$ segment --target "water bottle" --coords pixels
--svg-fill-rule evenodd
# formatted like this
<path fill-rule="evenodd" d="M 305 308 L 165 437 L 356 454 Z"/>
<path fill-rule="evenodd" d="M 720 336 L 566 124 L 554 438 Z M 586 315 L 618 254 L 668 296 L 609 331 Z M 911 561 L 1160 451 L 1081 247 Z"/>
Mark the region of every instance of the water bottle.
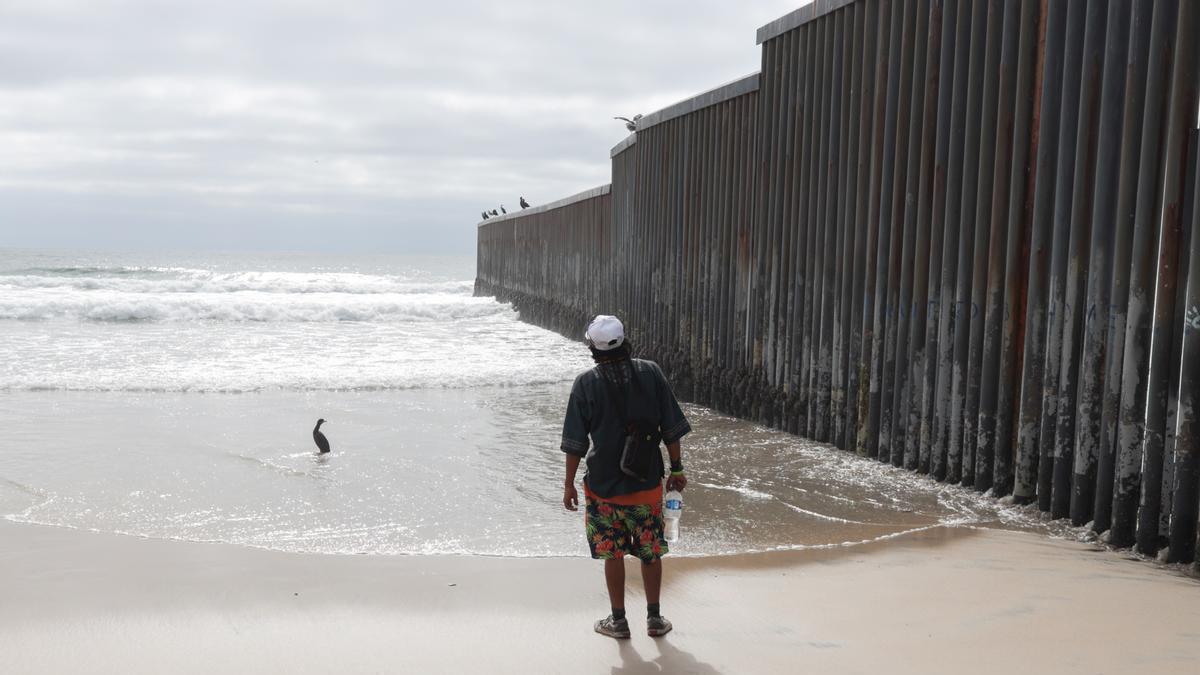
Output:
<path fill-rule="evenodd" d="M 674 542 L 678 541 L 679 535 L 679 523 L 683 506 L 682 497 L 681 493 L 676 490 L 671 490 L 665 496 L 665 502 L 663 511 L 664 521 L 664 537 L 667 542 Z"/>

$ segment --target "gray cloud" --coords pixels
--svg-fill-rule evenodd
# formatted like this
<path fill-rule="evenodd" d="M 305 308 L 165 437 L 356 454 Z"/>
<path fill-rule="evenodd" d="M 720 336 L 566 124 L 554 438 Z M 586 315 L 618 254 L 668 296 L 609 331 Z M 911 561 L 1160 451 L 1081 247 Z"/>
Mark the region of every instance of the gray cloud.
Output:
<path fill-rule="evenodd" d="M 796 7 L 795 0 L 736 3 L 652 2 L 563 3 L 235 2 L 178 3 L 118 1 L 10 0 L 0 6 L 0 146 L 5 150 L 0 174 L 0 246 L 372 250 L 469 253 L 479 211 L 526 196 L 534 202 L 551 200 L 607 181 L 609 148 L 626 134 L 613 115 L 649 111 L 759 68 L 754 29 Z"/>

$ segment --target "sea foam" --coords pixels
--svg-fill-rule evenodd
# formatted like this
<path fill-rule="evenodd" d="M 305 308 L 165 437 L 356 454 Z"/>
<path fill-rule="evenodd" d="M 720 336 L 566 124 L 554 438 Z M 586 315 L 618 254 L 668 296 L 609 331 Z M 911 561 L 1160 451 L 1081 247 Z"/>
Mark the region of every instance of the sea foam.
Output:
<path fill-rule="evenodd" d="M 284 294 L 307 293 L 384 294 L 470 294 L 474 283 L 468 280 L 441 280 L 342 272 L 282 272 L 266 271 L 220 272 L 187 268 L 67 268 L 47 272 L 29 269 L 0 274 L 0 289 L 54 289 L 64 291 L 107 291 L 142 294 L 217 293 L 235 293 L 245 291 Z"/>
<path fill-rule="evenodd" d="M 104 289 L 86 291 L 72 288 L 26 289 L 0 287 L 0 319 L 24 320 L 71 319 L 89 321 L 167 321 L 290 322 L 450 320 L 488 316 L 512 311 L 509 307 L 488 298 L 475 298 L 462 294 L 436 293 L 391 293 L 353 294 L 326 292 L 278 293 L 246 290 L 223 292 L 164 292 L 142 293 Z"/>
<path fill-rule="evenodd" d="M 586 361 L 586 353 L 576 348 L 561 354 L 560 338 L 519 321 L 513 306 L 484 297 L 473 297 L 468 265 L 388 259 L 365 267 L 346 266 L 324 269 L 322 259 L 307 267 L 287 255 L 264 259 L 217 256 L 211 269 L 198 265 L 24 264 L 0 261 L 0 391 L 252 392 L 263 391 L 375 391 L 421 389 L 457 389 L 562 382 Z M 497 355 L 520 344 L 532 357 L 522 360 Z"/>
<path fill-rule="evenodd" d="M 450 320 L 487 316 L 508 310 L 489 300 L 471 297 L 472 284 L 470 280 L 437 278 L 428 274 L 392 275 L 345 272 L 234 271 L 226 272 L 184 267 L 70 266 L 66 267 L 22 268 L 0 274 L 0 320 L 33 320 L 66 319 L 107 322 L 170 321 L 289 322 Z"/>

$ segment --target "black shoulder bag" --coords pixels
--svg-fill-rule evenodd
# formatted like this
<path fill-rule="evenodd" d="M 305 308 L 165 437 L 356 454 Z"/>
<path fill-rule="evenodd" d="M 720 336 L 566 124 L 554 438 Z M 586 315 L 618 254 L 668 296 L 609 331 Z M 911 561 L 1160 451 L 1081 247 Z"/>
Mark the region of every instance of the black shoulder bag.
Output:
<path fill-rule="evenodd" d="M 620 416 L 625 433 L 619 463 L 619 467 L 622 473 L 643 482 L 654 477 L 657 465 L 661 458 L 659 447 L 662 438 L 657 421 L 643 418 L 628 419 L 628 404 L 619 387 L 602 373 L 600 374 L 607 384 Z M 630 363 L 631 385 L 644 394 L 634 364 Z"/>

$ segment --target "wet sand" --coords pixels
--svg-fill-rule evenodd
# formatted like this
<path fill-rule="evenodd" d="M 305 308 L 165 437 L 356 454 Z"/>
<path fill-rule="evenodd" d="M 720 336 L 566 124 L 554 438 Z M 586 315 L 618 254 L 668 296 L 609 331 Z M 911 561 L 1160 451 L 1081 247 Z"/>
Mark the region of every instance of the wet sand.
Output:
<path fill-rule="evenodd" d="M 292 554 L 217 544 L 154 540 L 0 522 L 0 671 L 16 673 L 412 672 L 543 673 L 896 673 L 921 672 L 1192 673 L 1200 659 L 1200 580 L 1079 544 L 1026 533 L 941 527 L 882 542 L 833 549 L 711 558 L 669 559 L 663 606 L 677 629 L 657 641 L 645 636 L 639 578 L 630 565 L 628 606 L 636 635 L 621 643 L 591 633 L 591 622 L 607 610 L 600 565 L 587 559 L 444 556 L 339 556 Z"/>

